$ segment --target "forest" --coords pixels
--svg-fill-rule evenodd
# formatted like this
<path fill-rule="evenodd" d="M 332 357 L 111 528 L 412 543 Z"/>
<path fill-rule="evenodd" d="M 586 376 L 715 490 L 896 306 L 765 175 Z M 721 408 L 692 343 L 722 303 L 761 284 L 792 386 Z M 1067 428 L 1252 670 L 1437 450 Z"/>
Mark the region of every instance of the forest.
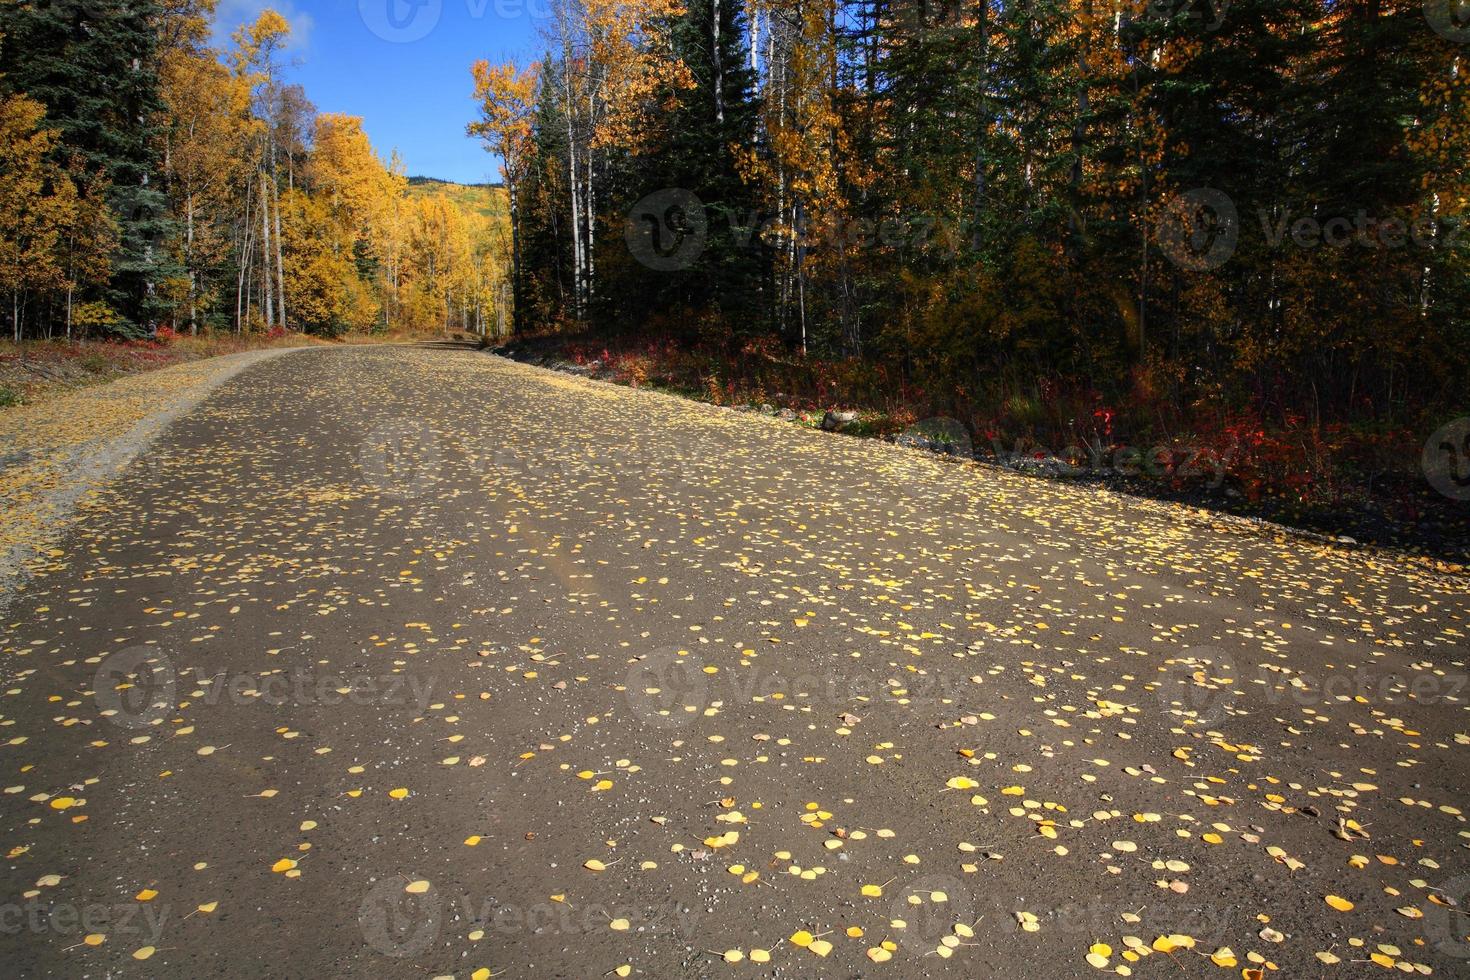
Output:
<path fill-rule="evenodd" d="M 384 161 L 356 116 L 318 112 L 303 87 L 285 81 L 290 25 L 272 9 L 238 29 L 222 51 L 213 46 L 215 0 L 0 0 L 0 292 L 12 338 L 149 338 L 210 330 L 249 333 L 299 331 L 326 336 L 397 329 L 458 330 L 482 335 L 506 328 L 510 310 L 504 218 L 471 206 L 442 185 L 434 193 L 414 193 L 397 154 Z"/>
<path fill-rule="evenodd" d="M 977 443 L 1106 449 L 1122 441 L 1207 444 L 1230 456 L 1241 492 L 1330 497 L 1415 468 L 1426 432 L 1466 407 L 1470 237 L 1465 232 L 1470 131 L 1467 38 L 1451 4 L 1413 0 L 1023 0 L 559 0 L 544 31 L 544 56 L 528 62 L 474 65 L 479 117 L 471 127 L 501 159 L 512 212 L 517 327 L 558 335 L 572 355 L 632 377 L 700 390 L 713 400 L 887 407 L 900 418 L 941 414 L 960 419 Z"/>
<path fill-rule="evenodd" d="M 1175 483 L 1181 460 L 1208 456 L 1221 493 L 1338 508 L 1374 496 L 1404 504 L 1428 434 L 1470 410 L 1470 234 L 1466 234 L 1470 109 L 1463 10 L 1446 0 L 738 0 L 554 0 L 528 59 L 473 63 L 454 99 L 474 96 L 463 137 L 480 139 L 503 185 L 473 189 L 409 177 L 396 151 L 384 157 L 357 116 L 319 111 L 290 73 L 288 20 L 269 8 L 220 42 L 214 0 L 0 0 L 0 304 L 12 338 L 154 338 L 185 334 L 454 332 L 538 342 L 615 380 L 659 385 L 718 402 L 803 411 L 849 408 L 881 434 L 936 416 L 957 421 L 974 445 L 1008 458 L 1065 455 L 1095 470 L 1126 447 Z M 495 23 L 487 20 L 482 50 L 495 49 Z"/>

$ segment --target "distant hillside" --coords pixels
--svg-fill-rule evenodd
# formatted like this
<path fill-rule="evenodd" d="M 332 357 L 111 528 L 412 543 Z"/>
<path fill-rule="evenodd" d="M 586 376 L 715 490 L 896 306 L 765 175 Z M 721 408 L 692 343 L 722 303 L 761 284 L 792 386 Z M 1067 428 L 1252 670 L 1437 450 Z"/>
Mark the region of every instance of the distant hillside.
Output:
<path fill-rule="evenodd" d="M 474 211 L 489 217 L 504 216 L 507 212 L 507 200 L 504 188 L 499 184 L 461 184 L 420 176 L 410 176 L 408 180 L 408 194 L 415 195 L 445 194 L 467 211 Z"/>

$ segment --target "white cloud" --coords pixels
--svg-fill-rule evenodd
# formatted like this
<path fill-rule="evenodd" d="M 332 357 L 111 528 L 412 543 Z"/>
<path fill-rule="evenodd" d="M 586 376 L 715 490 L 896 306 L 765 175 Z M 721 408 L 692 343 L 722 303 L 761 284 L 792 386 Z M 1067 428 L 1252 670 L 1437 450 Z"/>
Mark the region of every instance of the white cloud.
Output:
<path fill-rule="evenodd" d="M 309 12 L 297 9 L 293 0 L 220 0 L 215 17 L 214 43 L 223 49 L 230 45 L 230 37 L 239 26 L 253 22 L 265 9 L 273 9 L 285 17 L 291 27 L 291 35 L 284 49 L 291 54 L 303 54 L 308 47 L 315 20 Z"/>

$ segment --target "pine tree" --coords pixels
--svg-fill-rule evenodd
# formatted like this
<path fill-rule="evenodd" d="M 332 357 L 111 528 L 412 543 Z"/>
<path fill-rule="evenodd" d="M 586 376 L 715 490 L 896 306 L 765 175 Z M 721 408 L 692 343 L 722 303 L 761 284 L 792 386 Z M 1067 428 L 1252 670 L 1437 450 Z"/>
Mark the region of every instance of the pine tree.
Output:
<path fill-rule="evenodd" d="M 0 74 L 6 74 L 10 84 L 46 106 L 47 122 L 62 134 L 54 152 L 62 163 L 77 154 L 86 170 L 106 178 L 106 200 L 116 225 L 119 239 L 108 298 L 128 320 L 128 330 L 150 330 L 162 310 L 156 285 L 174 270 L 164 245 L 172 230 L 167 198 L 157 178 L 164 115 L 158 75 L 157 36 L 160 8 L 153 0 L 90 0 L 86 4 L 21 0 L 7 4 L 5 41 L 0 50 Z"/>
<path fill-rule="evenodd" d="M 740 174 L 736 155 L 754 141 L 756 121 L 752 74 L 742 13 L 735 0 L 694 0 L 667 26 L 672 56 L 684 68 L 677 83 L 666 85 L 659 97 L 671 103 L 650 143 L 633 148 L 622 211 L 646 194 L 670 188 L 691 191 L 703 205 L 706 235 L 702 250 L 688 267 L 663 273 L 637 268 L 622 298 L 645 311 L 709 311 L 742 328 L 759 325 L 762 296 L 750 284 L 759 282 L 763 256 L 750 224 L 756 220 L 756 196 Z M 619 240 L 612 247 L 626 248 Z"/>

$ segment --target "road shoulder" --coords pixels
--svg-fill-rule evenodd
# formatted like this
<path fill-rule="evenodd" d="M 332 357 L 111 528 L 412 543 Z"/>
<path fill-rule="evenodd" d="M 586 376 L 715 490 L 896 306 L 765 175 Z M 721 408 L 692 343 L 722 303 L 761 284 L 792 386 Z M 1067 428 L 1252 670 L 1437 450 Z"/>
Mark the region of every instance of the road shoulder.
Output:
<path fill-rule="evenodd" d="M 171 422 L 191 410 L 220 385 L 251 366 L 303 348 L 271 348 L 219 356 L 131 376 L 12 409 L 0 417 L 0 612 L 5 608 L 33 569 L 56 556 L 49 554 L 82 500 L 118 474 Z"/>

